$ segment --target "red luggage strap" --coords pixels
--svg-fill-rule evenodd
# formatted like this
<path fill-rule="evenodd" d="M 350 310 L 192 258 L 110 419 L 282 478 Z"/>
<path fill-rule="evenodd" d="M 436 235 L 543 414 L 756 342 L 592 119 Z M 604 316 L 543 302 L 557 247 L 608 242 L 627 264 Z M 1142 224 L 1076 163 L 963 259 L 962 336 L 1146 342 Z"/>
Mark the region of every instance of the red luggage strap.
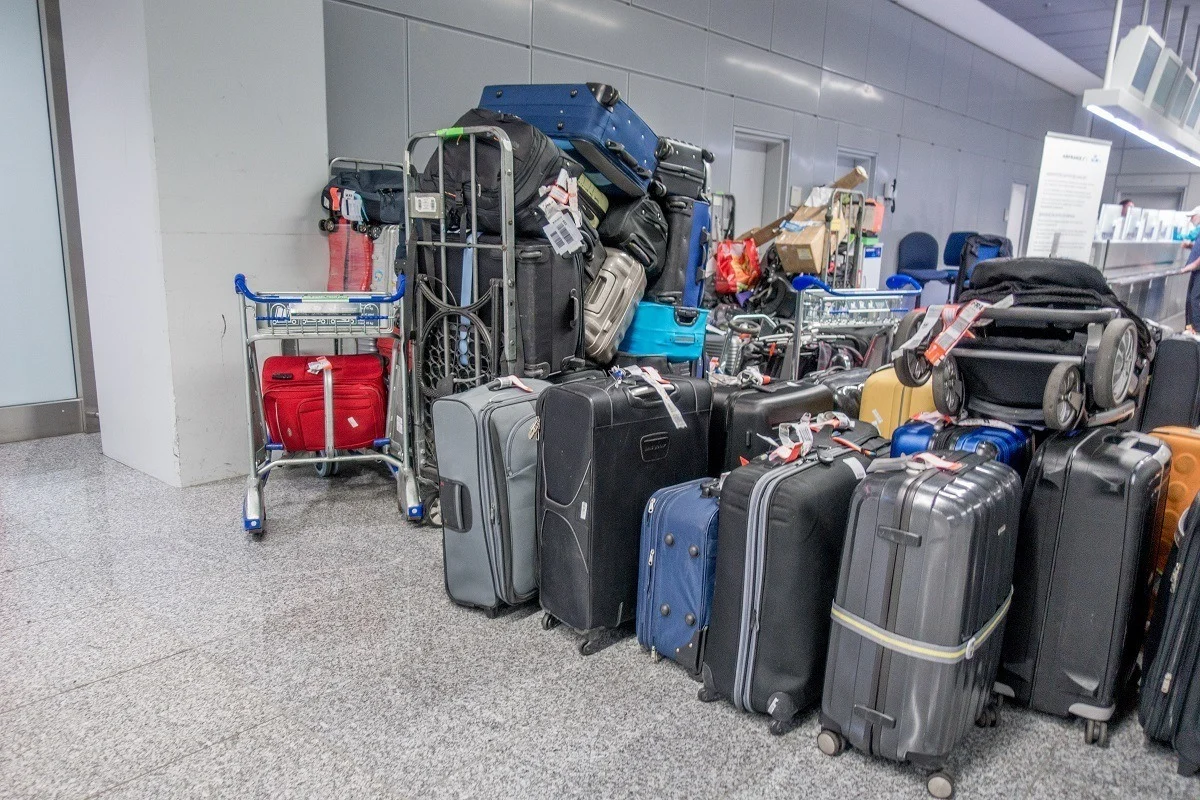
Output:
<path fill-rule="evenodd" d="M 497 391 L 510 388 L 517 388 L 528 393 L 533 393 L 533 389 L 529 387 L 518 376 L 502 376 L 490 382 L 488 385 L 489 390 L 493 391 Z"/>
<path fill-rule="evenodd" d="M 919 472 L 928 469 L 936 469 L 949 472 L 957 472 L 966 465 L 962 462 L 957 462 L 942 458 L 929 452 L 923 452 L 915 455 L 892 458 L 883 458 L 874 460 L 868 468 L 867 472 L 882 472 L 906 470 L 915 466 Z"/>

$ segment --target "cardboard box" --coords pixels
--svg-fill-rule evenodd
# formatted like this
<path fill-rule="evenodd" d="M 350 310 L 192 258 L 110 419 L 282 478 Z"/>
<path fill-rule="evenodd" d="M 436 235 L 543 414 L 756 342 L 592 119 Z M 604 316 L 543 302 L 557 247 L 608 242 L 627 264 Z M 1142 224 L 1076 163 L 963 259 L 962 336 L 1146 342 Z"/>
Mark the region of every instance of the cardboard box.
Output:
<path fill-rule="evenodd" d="M 817 187 L 810 194 L 807 204 L 794 212 L 790 211 L 772 222 L 738 236 L 738 240 L 753 238 L 757 247 L 761 247 L 777 237 L 783 229 L 784 224 L 790 220 L 806 221 L 823 217 L 833 189 L 853 189 L 859 186 L 869 178 L 862 166 L 842 176 L 826 187 Z M 814 216 L 800 216 L 807 213 Z"/>

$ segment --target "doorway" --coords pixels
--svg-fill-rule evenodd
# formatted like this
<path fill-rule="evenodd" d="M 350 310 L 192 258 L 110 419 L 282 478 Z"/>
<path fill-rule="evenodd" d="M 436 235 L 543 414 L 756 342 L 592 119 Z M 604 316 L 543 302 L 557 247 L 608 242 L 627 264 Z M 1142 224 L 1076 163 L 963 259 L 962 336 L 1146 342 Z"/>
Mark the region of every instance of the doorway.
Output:
<path fill-rule="evenodd" d="M 1013 183 L 1011 186 L 1009 206 L 1005 214 L 1006 224 L 1006 236 L 1012 244 L 1014 257 L 1024 253 L 1024 240 L 1027 204 L 1028 184 Z"/>
<path fill-rule="evenodd" d="M 870 197 L 874 185 L 876 154 L 865 151 L 838 147 L 836 176 L 840 177 L 848 174 L 856 168 L 861 168 L 867 173 L 867 179 L 861 188 Z"/>
<path fill-rule="evenodd" d="M 731 168 L 731 193 L 737 198 L 737 218 L 739 230 L 746 231 L 776 219 L 785 212 L 784 193 L 787 182 L 787 172 L 789 140 L 780 137 L 753 131 L 735 130 L 735 143 Z"/>

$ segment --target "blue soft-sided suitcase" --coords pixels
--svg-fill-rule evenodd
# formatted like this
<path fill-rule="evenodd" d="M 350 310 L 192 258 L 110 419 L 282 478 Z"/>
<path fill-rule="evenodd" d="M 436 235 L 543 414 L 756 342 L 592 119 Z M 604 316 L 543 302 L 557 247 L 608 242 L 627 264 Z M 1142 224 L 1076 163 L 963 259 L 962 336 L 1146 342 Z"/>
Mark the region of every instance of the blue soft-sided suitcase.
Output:
<path fill-rule="evenodd" d="M 639 643 L 657 656 L 664 656 L 697 673 L 701 664 L 703 631 L 708 624 L 713 590 L 718 524 L 717 480 L 704 478 L 658 490 L 650 499 L 643 514 L 636 631 Z"/>
<path fill-rule="evenodd" d="M 972 452 L 993 452 L 998 460 L 1010 466 L 1023 475 L 1032 454 L 1032 441 L 1026 433 L 1020 430 L 992 425 L 950 425 L 940 428 L 929 422 L 912 421 L 895 429 L 892 435 L 891 456 L 896 457 L 932 450 L 950 449 Z"/>
<path fill-rule="evenodd" d="M 683 298 L 683 305 L 691 307 L 699 307 L 703 298 L 704 272 L 706 267 L 708 238 L 711 227 L 711 209 L 708 202 L 696 201 L 693 208 L 693 223 L 689 243 L 689 254 Z"/>
<path fill-rule="evenodd" d="M 656 152 L 658 138 L 644 121 L 623 101 L 615 88 L 604 84 L 572 84 L 491 85 L 484 88 L 480 103 L 481 108 L 514 114 L 541 130 L 573 157 L 585 165 L 589 179 L 605 194 L 618 197 L 639 197 L 646 193 L 657 164 Z"/>
<path fill-rule="evenodd" d="M 647 301 L 640 301 L 636 310 L 633 320 L 618 349 L 620 353 L 632 356 L 662 356 L 670 362 L 685 362 L 699 359 L 703 353 L 709 310 L 692 307 Z"/>

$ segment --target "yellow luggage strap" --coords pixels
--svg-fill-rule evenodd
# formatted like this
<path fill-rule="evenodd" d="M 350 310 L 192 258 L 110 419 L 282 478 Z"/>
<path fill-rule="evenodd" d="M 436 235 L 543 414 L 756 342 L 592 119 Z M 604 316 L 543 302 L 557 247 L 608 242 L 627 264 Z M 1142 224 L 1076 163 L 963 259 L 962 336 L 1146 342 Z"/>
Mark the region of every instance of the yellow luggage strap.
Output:
<path fill-rule="evenodd" d="M 847 611 L 834 602 L 831 614 L 833 620 L 849 630 L 885 648 L 906 655 L 938 663 L 953 664 L 970 659 L 1001 624 L 1010 608 L 1013 592 L 1011 586 L 1008 595 L 991 619 L 961 646 L 946 646 L 917 641 L 889 631 Z"/>

